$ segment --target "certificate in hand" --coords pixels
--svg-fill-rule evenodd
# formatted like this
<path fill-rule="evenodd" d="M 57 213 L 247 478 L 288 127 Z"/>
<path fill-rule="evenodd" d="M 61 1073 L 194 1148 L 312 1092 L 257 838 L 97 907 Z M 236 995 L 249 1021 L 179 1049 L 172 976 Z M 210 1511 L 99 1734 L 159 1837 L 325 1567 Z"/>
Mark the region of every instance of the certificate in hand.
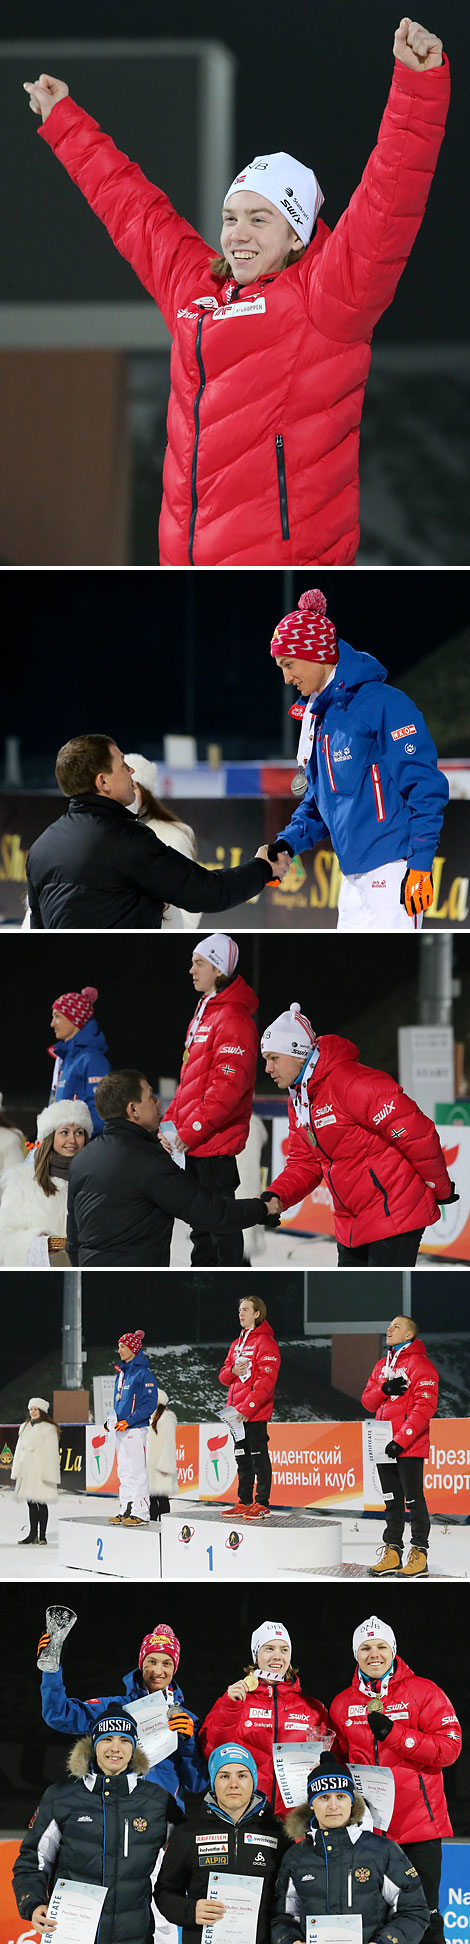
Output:
<path fill-rule="evenodd" d="M 323 1916 L 317 1917 L 307 1916 L 306 1923 L 306 1944 L 362 1944 L 362 1917 L 351 1913 L 343 1916 Z"/>
<path fill-rule="evenodd" d="M 175 1124 L 173 1122 L 164 1120 L 163 1132 L 171 1148 L 171 1157 L 178 1167 L 184 1170 L 186 1166 L 186 1155 L 175 1144 L 178 1134 Z"/>
<path fill-rule="evenodd" d="M 326 1735 L 320 1740 L 297 1743 L 286 1743 L 274 1744 L 273 1759 L 275 1774 L 284 1803 L 287 1808 L 296 1807 L 306 1802 L 307 1796 L 307 1779 L 311 1770 L 319 1766 L 322 1751 L 331 1749 L 334 1735 Z"/>
<path fill-rule="evenodd" d="M 392 1817 L 395 1798 L 395 1783 L 392 1770 L 386 1766 L 382 1767 L 355 1765 L 351 1762 L 350 1766 L 355 1786 L 363 1796 L 373 1816 L 374 1826 L 387 1831 Z"/>
<path fill-rule="evenodd" d="M 392 1424 L 383 1420 L 369 1420 L 365 1425 L 369 1459 L 372 1464 L 394 1462 L 386 1457 L 386 1445 L 393 1440 L 394 1434 Z"/>
<path fill-rule="evenodd" d="M 254 1875 L 248 1876 L 211 1872 L 208 1879 L 207 1898 L 214 1901 L 222 1901 L 225 1907 L 224 1916 L 212 1924 L 203 1924 L 201 1935 L 202 1944 L 255 1944 L 258 1916 L 264 1878 Z"/>
<path fill-rule="evenodd" d="M 108 1889 L 78 1881 L 58 1878 L 49 1903 L 47 1915 L 58 1927 L 52 1932 L 47 1925 L 43 1933 L 44 1944 L 94 1944 L 102 1909 Z"/>
<path fill-rule="evenodd" d="M 162 1690 L 125 1704 L 125 1712 L 130 1714 L 137 1724 L 139 1745 L 144 1751 L 151 1766 L 161 1761 L 174 1752 L 178 1743 L 178 1736 L 168 1722 L 168 1703 Z"/>

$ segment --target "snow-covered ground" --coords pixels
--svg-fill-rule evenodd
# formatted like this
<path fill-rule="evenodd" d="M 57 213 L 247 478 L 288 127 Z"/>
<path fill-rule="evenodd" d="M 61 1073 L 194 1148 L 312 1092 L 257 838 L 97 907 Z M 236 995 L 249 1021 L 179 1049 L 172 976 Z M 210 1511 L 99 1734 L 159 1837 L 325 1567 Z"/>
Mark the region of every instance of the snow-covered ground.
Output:
<path fill-rule="evenodd" d="M 56 1582 L 102 1580 L 103 1574 L 66 1567 L 58 1560 L 58 1518 L 64 1518 L 101 1518 L 105 1521 L 116 1513 L 116 1499 L 61 1493 L 59 1503 L 51 1508 L 47 1546 L 21 1546 L 18 1542 L 27 1530 L 27 1521 L 12 1492 L 0 1490 L 0 1572 L 3 1581 L 14 1580 L 41 1582 L 49 1586 Z M 374 1564 L 381 1546 L 383 1520 L 348 1516 L 342 1519 L 343 1565 L 330 1573 L 325 1570 L 319 1574 L 288 1569 L 279 1577 L 304 1579 L 313 1577 L 350 1579 L 367 1576 L 368 1569 Z M 432 1525 L 429 1558 L 429 1577 L 445 1577 L 451 1579 L 470 1579 L 470 1530 L 468 1526 L 442 1521 Z M 273 1579 L 279 1575 L 275 1565 L 280 1536 L 274 1511 L 271 1528 L 273 1536 Z M 189 1515 L 191 1502 L 186 1498 L 182 1504 Z M 106 1581 L 120 1576 L 106 1573 Z"/>
<path fill-rule="evenodd" d="M 297 1268 L 305 1270 L 337 1266 L 337 1248 L 334 1238 L 314 1234 L 306 1236 L 278 1229 L 255 1231 L 256 1239 L 261 1233 L 261 1243 L 252 1254 L 251 1261 L 256 1270 L 290 1268 Z M 187 1268 L 190 1264 L 190 1231 L 186 1225 L 177 1220 L 174 1225 L 171 1249 L 171 1266 Z M 458 1272 L 462 1266 L 451 1259 L 433 1258 L 420 1253 L 416 1267 L 425 1271 L 446 1269 Z M 250 1232 L 246 1233 L 247 1254 L 250 1255 Z"/>

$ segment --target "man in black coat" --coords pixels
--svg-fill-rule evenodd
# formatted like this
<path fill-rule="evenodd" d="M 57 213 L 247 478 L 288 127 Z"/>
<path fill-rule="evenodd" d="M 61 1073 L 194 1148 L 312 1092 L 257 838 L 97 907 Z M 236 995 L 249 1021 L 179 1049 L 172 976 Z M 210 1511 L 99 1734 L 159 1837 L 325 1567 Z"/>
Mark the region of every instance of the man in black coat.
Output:
<path fill-rule="evenodd" d="M 205 1191 L 170 1158 L 156 1136 L 161 1114 L 149 1082 L 134 1069 L 107 1075 L 99 1084 L 94 1101 L 104 1123 L 103 1131 L 70 1166 L 68 1178 L 67 1252 L 72 1265 L 168 1267 L 173 1221 L 177 1216 L 196 1230 L 225 1232 L 262 1224 L 275 1226 L 277 1202 L 267 1197 L 244 1200 Z M 79 1166 L 87 1151 L 90 1165 Z"/>
<path fill-rule="evenodd" d="M 157 1896 L 159 1910 L 168 1922 L 182 1927 L 182 1944 L 200 1944 L 202 1924 L 220 1921 L 224 1908 L 222 1879 L 219 1898 L 212 1900 L 207 1897 L 209 1873 L 261 1877 L 262 1885 L 255 1944 L 265 1944 L 269 1937 L 269 1921 L 277 1872 L 289 1840 L 267 1805 L 266 1796 L 257 1789 L 257 1769 L 252 1755 L 242 1745 L 228 1742 L 215 1749 L 209 1759 L 210 1788 L 190 1817 L 173 1830 L 158 1876 Z"/>
<path fill-rule="evenodd" d="M 286 1817 L 286 1828 L 293 1844 L 281 1866 L 276 1889 L 276 1910 L 271 1929 L 272 1944 L 298 1944 L 306 1937 L 308 1917 L 361 1917 L 363 1944 L 421 1944 L 429 1922 L 429 1912 L 418 1873 L 403 1850 L 385 1832 L 374 1830 L 370 1811 L 355 1787 L 350 1768 L 323 1752 L 319 1767 L 308 1774 L 306 1804 Z"/>
<path fill-rule="evenodd" d="M 271 865 L 265 847 L 260 847 L 254 860 L 233 869 L 214 871 L 204 868 L 161 842 L 154 832 L 128 814 L 135 799 L 132 771 L 112 738 L 102 735 L 82 735 L 62 746 L 56 762 L 56 777 L 63 794 L 69 799 L 67 811 L 44 831 L 31 847 L 26 864 L 31 929 L 137 929 L 160 928 L 165 902 L 189 910 L 222 911 L 259 895 L 268 883 L 279 879 L 290 866 L 286 857 Z"/>

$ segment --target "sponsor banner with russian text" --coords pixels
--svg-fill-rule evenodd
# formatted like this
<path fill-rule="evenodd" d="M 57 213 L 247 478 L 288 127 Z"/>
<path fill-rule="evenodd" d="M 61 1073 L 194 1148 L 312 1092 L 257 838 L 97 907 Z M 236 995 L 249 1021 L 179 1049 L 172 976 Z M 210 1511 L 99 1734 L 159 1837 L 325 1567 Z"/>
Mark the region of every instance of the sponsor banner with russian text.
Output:
<path fill-rule="evenodd" d="M 431 1420 L 429 1458 L 425 1460 L 423 1477 L 425 1496 L 431 1514 L 448 1514 L 452 1517 L 470 1515 L 470 1418 L 449 1419 Z M 364 1510 L 383 1508 L 384 1502 L 377 1471 L 369 1459 L 367 1436 L 367 1424 L 362 1423 L 363 1451 Z"/>
<path fill-rule="evenodd" d="M 470 1126 L 450 1124 L 437 1122 L 437 1130 L 441 1143 L 448 1172 L 455 1185 L 460 1198 L 458 1202 L 442 1206 L 440 1220 L 424 1231 L 421 1249 L 424 1252 L 465 1261 L 470 1260 Z"/>

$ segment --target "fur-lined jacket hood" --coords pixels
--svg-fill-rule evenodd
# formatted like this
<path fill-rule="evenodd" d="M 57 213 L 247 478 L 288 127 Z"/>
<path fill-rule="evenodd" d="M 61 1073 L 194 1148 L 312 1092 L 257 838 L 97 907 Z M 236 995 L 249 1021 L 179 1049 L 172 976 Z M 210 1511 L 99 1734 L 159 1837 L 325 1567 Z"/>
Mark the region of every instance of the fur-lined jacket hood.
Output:
<path fill-rule="evenodd" d="M 67 1759 L 67 1772 L 72 1779 L 84 1780 L 102 1772 L 95 1769 L 93 1755 L 93 1744 L 91 1736 L 85 1735 L 80 1737 L 74 1744 Z M 149 1768 L 148 1760 L 141 1748 L 137 1745 L 128 1768 L 124 1773 L 145 1776 Z"/>
<path fill-rule="evenodd" d="M 306 1802 L 287 1813 L 283 1819 L 285 1829 L 291 1841 L 303 1841 L 309 1833 L 314 1835 L 317 1824 L 311 1825 L 312 1810 L 310 1803 Z M 347 1829 L 356 1829 L 358 1825 L 362 1830 L 374 1828 L 371 1814 L 362 1795 L 355 1791 L 351 1814 L 348 1824 L 343 1826 Z"/>

